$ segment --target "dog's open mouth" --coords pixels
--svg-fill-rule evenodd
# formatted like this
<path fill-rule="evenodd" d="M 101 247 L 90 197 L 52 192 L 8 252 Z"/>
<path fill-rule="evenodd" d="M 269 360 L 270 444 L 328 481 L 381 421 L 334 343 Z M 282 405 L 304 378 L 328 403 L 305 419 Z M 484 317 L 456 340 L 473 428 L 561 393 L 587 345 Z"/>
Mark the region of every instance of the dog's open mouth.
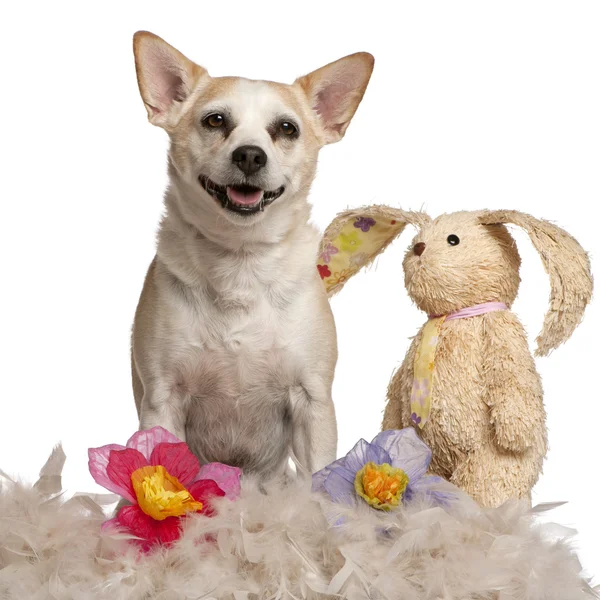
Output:
<path fill-rule="evenodd" d="M 225 186 L 217 184 L 205 176 L 200 176 L 199 181 L 203 188 L 220 203 L 226 209 L 244 215 L 254 214 L 261 211 L 284 193 L 284 185 L 273 191 L 266 191 L 260 188 L 246 184 L 236 184 Z"/>

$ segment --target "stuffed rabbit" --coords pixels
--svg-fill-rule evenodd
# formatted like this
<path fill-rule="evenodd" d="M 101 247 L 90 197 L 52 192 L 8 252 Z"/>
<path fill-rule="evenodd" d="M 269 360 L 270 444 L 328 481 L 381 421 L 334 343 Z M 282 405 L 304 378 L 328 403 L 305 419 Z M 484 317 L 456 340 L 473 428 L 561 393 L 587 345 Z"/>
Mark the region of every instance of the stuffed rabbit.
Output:
<path fill-rule="evenodd" d="M 511 498 L 530 499 L 531 490 L 539 477 L 546 452 L 547 439 L 541 382 L 521 323 L 510 309 L 518 292 L 520 259 L 514 240 L 504 224 L 512 223 L 525 229 L 540 254 L 551 283 L 550 306 L 537 342 L 536 355 L 545 355 L 568 339 L 581 320 L 592 293 L 592 278 L 587 254 L 569 234 L 553 224 L 516 211 L 502 210 L 445 214 L 433 220 L 425 214 L 378 206 L 341 213 L 326 230 L 317 267 L 330 295 L 336 293 L 355 272 L 368 265 L 410 224 L 419 228 L 403 262 L 406 289 L 413 302 L 430 317 L 413 340 L 405 359 L 390 382 L 382 429 L 397 429 L 413 425 L 433 451 L 431 470 L 462 488 L 484 506 L 496 506 Z"/>

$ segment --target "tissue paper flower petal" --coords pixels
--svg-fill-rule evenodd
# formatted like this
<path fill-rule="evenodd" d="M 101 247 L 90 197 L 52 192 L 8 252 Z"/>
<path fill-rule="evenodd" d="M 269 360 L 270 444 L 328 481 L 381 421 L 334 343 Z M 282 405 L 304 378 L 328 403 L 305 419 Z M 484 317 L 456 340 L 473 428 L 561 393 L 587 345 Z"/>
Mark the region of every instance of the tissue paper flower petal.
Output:
<path fill-rule="evenodd" d="M 90 448 L 88 451 L 89 462 L 88 462 L 90 473 L 97 484 L 112 492 L 124 497 L 131 502 L 135 502 L 135 497 L 132 493 L 131 486 L 114 483 L 108 475 L 107 470 L 110 454 L 112 451 L 125 450 L 124 446 L 116 444 L 110 444 L 105 446 L 97 448 Z"/>
<path fill-rule="evenodd" d="M 147 461 L 141 453 L 136 450 L 127 448 L 122 450 L 114 450 L 110 452 L 107 468 L 107 474 L 112 483 L 122 489 L 127 491 L 127 495 L 123 494 L 123 496 L 132 502 L 137 502 L 135 491 L 132 484 L 131 477 L 133 472 L 147 465 Z"/>
<path fill-rule="evenodd" d="M 138 505 L 124 506 L 119 512 L 117 518 L 119 525 L 137 537 L 141 538 L 139 543 L 144 551 L 148 551 L 157 543 L 168 545 L 177 540 L 180 536 L 181 528 L 180 519 L 176 517 L 172 517 L 159 521 L 155 520 L 151 517 L 143 512 Z"/>
<path fill-rule="evenodd" d="M 127 442 L 127 447 L 135 449 L 141 452 L 149 462 L 153 449 L 159 444 L 164 442 L 169 443 L 181 443 L 182 441 L 162 427 L 157 426 L 149 430 L 144 430 L 136 432 Z"/>
<path fill-rule="evenodd" d="M 428 447 L 418 436 L 415 430 L 411 427 L 400 430 L 387 430 L 380 433 L 373 439 L 372 444 L 382 448 L 388 453 L 391 459 L 390 464 L 405 471 L 412 482 L 422 477 L 427 472 L 431 459 L 431 451 Z"/>
<path fill-rule="evenodd" d="M 345 467 L 349 470 L 353 472 L 353 481 L 355 475 L 366 463 L 371 462 L 377 464 L 388 463 L 392 462 L 390 456 L 386 450 L 374 444 L 370 444 L 362 438 L 347 455 L 345 462 Z"/>
<path fill-rule="evenodd" d="M 188 486 L 194 479 L 199 472 L 200 466 L 198 459 L 192 453 L 184 442 L 174 443 L 170 443 L 160 442 L 153 450 L 150 459 L 150 464 L 156 466 L 161 465 L 184 486 Z"/>
<path fill-rule="evenodd" d="M 212 480 L 206 479 L 197 481 L 190 486 L 189 486 L 188 490 L 195 500 L 200 502 L 204 505 L 201 514 L 207 516 L 211 516 L 214 512 L 212 501 L 217 497 L 222 497 L 226 495 L 225 491 L 221 489 L 217 483 Z"/>

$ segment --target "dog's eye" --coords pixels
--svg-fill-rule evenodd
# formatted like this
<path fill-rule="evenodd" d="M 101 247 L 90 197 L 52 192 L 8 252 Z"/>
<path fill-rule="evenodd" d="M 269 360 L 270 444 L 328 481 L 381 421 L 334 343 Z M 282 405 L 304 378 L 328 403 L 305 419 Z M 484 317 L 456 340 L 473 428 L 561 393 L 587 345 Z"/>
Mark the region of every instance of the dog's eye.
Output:
<path fill-rule="evenodd" d="M 223 115 L 216 113 L 208 116 L 204 119 L 204 122 L 211 127 L 216 128 L 220 127 L 224 124 L 225 120 Z"/>
<path fill-rule="evenodd" d="M 460 243 L 460 239 L 457 235 L 453 234 L 452 234 L 447 237 L 447 241 L 449 245 L 454 246 L 458 245 Z"/>
<path fill-rule="evenodd" d="M 282 122 L 280 126 L 280 131 L 286 136 L 290 136 L 294 135 L 297 131 L 297 129 L 292 123 L 288 122 Z"/>

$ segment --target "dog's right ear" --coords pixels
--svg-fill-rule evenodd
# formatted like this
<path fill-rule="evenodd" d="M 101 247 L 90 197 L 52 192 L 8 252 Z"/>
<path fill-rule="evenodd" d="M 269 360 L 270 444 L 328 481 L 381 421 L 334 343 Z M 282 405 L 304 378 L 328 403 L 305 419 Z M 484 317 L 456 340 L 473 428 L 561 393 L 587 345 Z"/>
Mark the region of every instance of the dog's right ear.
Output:
<path fill-rule="evenodd" d="M 420 227 L 432 221 L 429 216 L 421 212 L 406 211 L 386 206 L 375 205 L 368 207 L 347 211 L 339 214 L 326 229 L 322 239 L 317 268 L 325 286 L 329 297 L 340 291 L 347 281 L 361 269 L 370 265 L 405 228 L 408 223 Z"/>
<path fill-rule="evenodd" d="M 322 143 L 327 144 L 339 141 L 343 136 L 362 99 L 371 76 L 375 60 L 371 54 L 364 52 L 359 52 L 338 60 L 296 80 L 295 84 L 300 86 L 306 95 L 311 106 L 317 115 L 323 130 L 320 136 Z"/>
<path fill-rule="evenodd" d="M 158 36 L 146 31 L 138 31 L 133 37 L 133 46 L 137 79 L 141 95 L 148 113 L 148 118 L 151 123 L 164 128 L 168 130 L 177 124 L 182 112 L 182 106 L 194 88 L 201 76 L 207 74 L 207 71 L 190 60 Z"/>

